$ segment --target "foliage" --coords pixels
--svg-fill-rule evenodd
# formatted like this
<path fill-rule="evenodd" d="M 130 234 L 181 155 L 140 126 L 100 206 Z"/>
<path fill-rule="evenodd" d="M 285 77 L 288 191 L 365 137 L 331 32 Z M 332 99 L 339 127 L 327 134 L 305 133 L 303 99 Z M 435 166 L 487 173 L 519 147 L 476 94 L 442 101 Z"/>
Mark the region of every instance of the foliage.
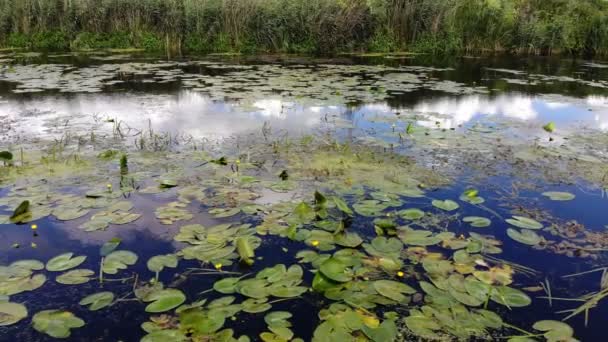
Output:
<path fill-rule="evenodd" d="M 267 52 L 322 53 L 363 50 L 379 52 L 389 52 L 403 49 L 435 53 L 498 51 L 540 54 L 563 52 L 588 55 L 605 54 L 608 50 L 608 3 L 600 0 L 308 0 L 128 0 L 110 0 L 99 2 L 88 0 L 62 0 L 50 1 L 25 0 L 0 2 L 0 46 L 52 50 L 111 48 L 140 48 L 150 51 L 185 52 Z"/>

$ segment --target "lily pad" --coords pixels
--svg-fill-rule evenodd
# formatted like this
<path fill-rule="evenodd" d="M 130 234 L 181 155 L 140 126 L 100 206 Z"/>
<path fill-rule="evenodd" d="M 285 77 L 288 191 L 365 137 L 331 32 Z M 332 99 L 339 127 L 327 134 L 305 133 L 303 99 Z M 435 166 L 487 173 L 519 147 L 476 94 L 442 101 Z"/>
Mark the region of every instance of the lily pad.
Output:
<path fill-rule="evenodd" d="M 552 191 L 550 192 L 545 192 L 541 194 L 546 197 L 547 197 L 551 200 L 556 201 L 569 201 L 575 199 L 576 196 L 574 194 L 567 192 L 562 192 Z"/>
<path fill-rule="evenodd" d="M 160 272 L 166 267 L 174 268 L 177 267 L 178 261 L 176 254 L 167 254 L 165 255 L 159 255 L 151 257 L 148 261 L 147 264 L 148 269 L 153 272 Z"/>
<path fill-rule="evenodd" d="M 491 220 L 484 217 L 472 216 L 467 216 L 462 219 L 463 221 L 468 223 L 473 227 L 482 228 L 487 227 L 491 225 Z"/>
<path fill-rule="evenodd" d="M 81 305 L 88 305 L 90 311 L 95 311 L 99 310 L 108 306 L 113 302 L 115 297 L 113 293 L 108 291 L 99 292 L 85 297 L 78 303 Z"/>
<path fill-rule="evenodd" d="M 24 305 L 17 303 L 5 302 L 0 304 L 0 326 L 6 326 L 14 324 L 27 317 L 28 313 L 27 309 Z"/>
<path fill-rule="evenodd" d="M 374 289 L 381 295 L 398 302 L 403 302 L 408 298 L 403 294 L 412 294 L 416 293 L 416 290 L 405 284 L 398 282 L 390 280 L 378 280 L 373 283 Z"/>
<path fill-rule="evenodd" d="M 168 311 L 177 307 L 185 302 L 186 298 L 182 291 L 175 289 L 164 289 L 162 290 L 156 291 L 150 294 L 144 298 L 144 302 L 153 302 L 147 306 L 146 305 L 145 311 L 148 312 L 155 313 Z"/>
<path fill-rule="evenodd" d="M 320 267 L 320 271 L 324 274 L 323 275 L 332 280 L 338 282 L 347 282 L 352 280 L 352 274 L 348 270 L 348 266 L 340 260 L 335 258 L 330 258 L 322 263 Z"/>
<path fill-rule="evenodd" d="M 74 269 L 60 275 L 56 277 L 56 281 L 61 284 L 70 285 L 84 284 L 91 280 L 91 276 L 95 275 L 94 271 L 87 269 Z"/>
<path fill-rule="evenodd" d="M 563 322 L 551 320 L 542 320 L 534 323 L 533 328 L 540 331 L 545 332 L 543 336 L 547 339 L 548 342 L 571 341 L 574 333 L 572 328 L 567 324 Z"/>
<path fill-rule="evenodd" d="M 515 229 L 509 228 L 507 231 L 507 235 L 512 239 L 523 244 L 530 245 L 538 245 L 543 239 L 537 234 L 534 231 L 526 229 L 522 229 L 521 232 Z"/>
<path fill-rule="evenodd" d="M 432 205 L 440 209 L 447 211 L 452 211 L 457 209 L 460 207 L 459 204 L 454 201 L 450 200 L 432 200 Z"/>
<path fill-rule="evenodd" d="M 86 260 L 87 256 L 82 256 L 72 257 L 73 253 L 69 252 L 57 256 L 49 260 L 46 265 L 46 270 L 53 272 L 64 271 L 78 266 Z"/>
<path fill-rule="evenodd" d="M 70 336 L 70 329 L 79 328 L 85 325 L 84 321 L 68 311 L 60 310 L 44 310 L 35 314 L 32 319 L 33 327 L 36 330 L 55 338 L 66 338 Z"/>
<path fill-rule="evenodd" d="M 135 253 L 125 250 L 118 250 L 114 251 L 104 258 L 102 268 L 104 273 L 109 274 L 115 274 L 122 269 L 126 269 L 130 265 L 136 264 L 138 257 Z"/>
<path fill-rule="evenodd" d="M 514 217 L 510 219 L 506 219 L 505 221 L 510 224 L 517 227 L 527 229 L 538 230 L 543 228 L 543 224 L 535 220 L 526 217 L 518 216 L 512 216 Z"/>

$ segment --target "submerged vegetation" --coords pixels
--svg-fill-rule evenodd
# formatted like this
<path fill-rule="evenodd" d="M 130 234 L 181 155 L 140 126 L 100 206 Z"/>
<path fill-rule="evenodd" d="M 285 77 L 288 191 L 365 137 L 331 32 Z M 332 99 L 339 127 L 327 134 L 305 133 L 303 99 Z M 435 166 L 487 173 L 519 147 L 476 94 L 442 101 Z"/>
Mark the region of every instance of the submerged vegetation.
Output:
<path fill-rule="evenodd" d="M 166 51 L 172 54 L 206 52 L 309 52 L 322 53 L 368 51 L 372 52 L 411 51 L 441 53 L 494 51 L 538 54 L 569 53 L 581 55 L 606 55 L 608 51 L 608 4 L 602 0 L 346 0 L 165 0 L 110 0 L 101 2 L 89 0 L 5 0 L 0 3 L 0 44 L 5 47 L 35 49 L 68 50 L 109 48 L 114 49 L 144 49 L 150 51 Z"/>

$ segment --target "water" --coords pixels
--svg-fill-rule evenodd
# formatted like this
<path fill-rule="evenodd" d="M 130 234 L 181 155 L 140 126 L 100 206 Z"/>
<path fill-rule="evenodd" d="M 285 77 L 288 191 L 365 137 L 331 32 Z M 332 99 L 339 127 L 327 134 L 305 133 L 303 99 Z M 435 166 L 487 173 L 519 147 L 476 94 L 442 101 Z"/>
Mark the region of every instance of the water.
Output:
<path fill-rule="evenodd" d="M 268 189 L 282 168 L 295 169 L 294 160 L 318 153 L 316 147 L 277 154 L 258 151 L 292 140 L 319 139 L 322 147 L 335 142 L 373 147 L 378 152 L 405 156 L 428 174 L 398 175 L 417 181 L 442 179 L 424 188 L 427 198 L 404 198 L 394 210 L 415 207 L 436 215 L 454 234 L 492 234 L 504 244 L 498 257 L 539 271 L 533 276 L 515 273 L 512 288 L 531 287 L 546 279 L 551 283 L 553 297 L 577 297 L 599 289 L 600 273 L 571 278 L 562 276 L 604 266 L 606 254 L 600 250 L 590 252 L 594 257 L 560 255 L 549 247 L 538 250 L 508 238 L 505 217 L 536 215 L 557 232 L 572 219 L 585 226 L 585 232 L 568 240 L 589 249 L 591 235 L 596 249 L 605 248 L 605 180 L 601 172 L 608 160 L 608 149 L 601 138 L 608 127 L 608 68 L 576 60 L 510 58 L 434 60 L 419 56 L 411 59 L 345 57 L 329 60 L 295 57 L 190 58 L 167 62 L 151 56 L 3 56 L 13 60 L 0 66 L 0 150 L 11 149 L 18 161 L 18 148 L 25 147 L 27 160 L 55 157 L 55 148 L 65 142 L 66 151 L 58 152 L 67 161 L 75 155 L 89 158 L 110 147 L 130 151 L 129 167 L 139 187 L 123 196 L 143 215 L 134 222 L 88 233 L 76 227 L 88 221 L 91 215 L 62 222 L 51 215 L 27 224 L 4 224 L 1 233 L 2 264 L 24 259 L 47 260 L 68 250 L 88 258 L 79 268 L 99 270 L 99 246 L 115 236 L 123 239 L 120 248 L 133 251 L 140 257 L 137 263 L 113 277 L 131 279 L 106 283 L 102 288 L 131 300 L 134 274 L 144 282 L 155 276 L 146 267 L 146 260 L 155 255 L 171 253 L 185 246 L 172 239 L 182 225 L 196 222 L 208 227 L 221 223 L 248 222 L 257 227 L 264 219 L 262 214 L 217 218 L 207 211 L 231 203 L 214 191 L 232 186 L 205 182 L 236 171 L 233 161 L 224 169 L 204 164 L 205 154 L 237 156 L 243 160 L 242 172 L 262 179 L 262 189 L 254 188 L 258 203 L 272 208 L 277 202 L 308 199 L 313 191 L 332 188 L 331 182 L 323 183 L 324 173 L 308 177 L 294 170 L 293 178 L 302 183 L 283 194 Z M 61 308 L 72 312 L 88 323 L 82 328 L 72 330 L 70 340 L 138 340 L 146 334 L 139 326 L 151 316 L 144 311 L 145 304 L 132 300 L 118 302 L 109 308 L 92 312 L 77 303 L 81 297 L 101 290 L 96 279 L 82 285 L 60 285 L 50 277 L 40 289 L 11 296 L 10 302 L 25 303 L 30 317 L 0 330 L 1 340 L 50 340 L 29 326 L 32 315 L 40 310 Z M 118 162 L 93 162 L 93 172 L 88 168 L 62 171 L 55 160 L 47 179 L 32 172 L 0 179 L 0 198 L 8 198 L 10 189 L 48 183 L 49 189 L 82 196 L 86 191 L 103 187 L 108 182 L 119 190 L 117 179 Z M 533 300 L 531 306 L 510 309 L 493 303 L 489 306 L 508 322 L 531 331 L 532 322 L 565 317 L 555 312 L 573 308 L 572 302 L 540 299 L 542 292 L 528 292 Z M 320 322 L 316 313 L 331 302 L 320 294 L 310 292 L 297 299 L 275 303 L 272 309 L 292 312 L 295 335 L 309 341 Z M 311 248 L 300 242 L 266 234 L 255 254 L 260 258 L 252 269 L 237 264 L 223 268 L 228 271 L 257 272 L 278 262 L 293 265 L 297 251 Z M 460 201 L 459 215 L 492 217 L 491 227 L 475 229 L 431 206 L 429 199 L 457 199 L 468 188 L 478 189 L 486 202 L 477 207 Z M 156 209 L 176 199 L 181 188 L 204 183 L 207 199 L 189 202 L 185 208 L 194 218 L 165 226 L 155 216 Z M 580 341 L 601 341 L 601 325 L 608 306 L 602 301 L 591 313 L 586 327 L 582 314 L 568 321 Z M 256 340 L 267 329 L 263 313 L 241 313 L 233 320 L 227 319 L 224 327 Z M 220 298 L 220 293 L 208 292 L 218 275 L 191 276 L 175 285 L 188 296 L 186 303 L 202 298 Z M 375 236 L 370 218 L 355 214 L 351 227 L 368 242 Z M 178 268 L 162 270 L 159 280 L 168 285 L 189 267 L 199 267 L 195 260 L 181 260 Z M 155 195 L 141 191 L 166 177 L 180 179 L 179 186 Z M 545 191 L 567 191 L 577 197 L 570 201 L 551 201 L 540 195 Z M 264 156 L 259 169 L 245 166 L 250 153 Z M 304 286 L 310 286 L 313 277 L 311 264 L 304 264 Z M 366 176 L 365 168 L 352 179 L 382 183 Z M 559 129 L 547 133 L 541 127 L 552 120 Z M 541 234 L 556 244 L 564 239 L 547 232 Z M 145 150 L 156 150 L 154 157 L 142 152 L 141 138 L 146 137 Z M 35 236 L 28 226 L 33 222 L 40 227 Z M 405 318 L 407 305 L 395 309 Z M 428 250 L 448 253 L 445 248 L 434 246 Z M 350 205 L 360 197 L 347 195 Z M 375 191 L 391 193 L 380 184 Z M 415 288 L 416 279 L 405 280 Z M 370 177 L 378 170 L 370 167 Z"/>

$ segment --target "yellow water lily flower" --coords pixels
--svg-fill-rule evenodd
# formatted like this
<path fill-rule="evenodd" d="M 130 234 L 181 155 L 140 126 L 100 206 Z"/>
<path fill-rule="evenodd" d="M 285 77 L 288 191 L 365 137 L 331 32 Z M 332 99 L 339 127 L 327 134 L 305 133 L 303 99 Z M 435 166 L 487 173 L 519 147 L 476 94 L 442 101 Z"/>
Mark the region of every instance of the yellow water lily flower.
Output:
<path fill-rule="evenodd" d="M 214 265 L 215 269 L 220 270 L 221 270 L 221 269 L 223 265 L 221 263 L 217 263 Z"/>
<path fill-rule="evenodd" d="M 397 274 L 398 277 L 404 277 L 405 275 L 405 273 L 401 271 L 398 271 Z"/>
<path fill-rule="evenodd" d="M 35 230 L 39 227 L 35 224 L 32 224 L 31 227 L 32 230 Z"/>
<path fill-rule="evenodd" d="M 320 243 L 318 240 L 314 240 L 311 242 L 312 246 L 316 246 L 315 247 L 319 245 Z"/>

